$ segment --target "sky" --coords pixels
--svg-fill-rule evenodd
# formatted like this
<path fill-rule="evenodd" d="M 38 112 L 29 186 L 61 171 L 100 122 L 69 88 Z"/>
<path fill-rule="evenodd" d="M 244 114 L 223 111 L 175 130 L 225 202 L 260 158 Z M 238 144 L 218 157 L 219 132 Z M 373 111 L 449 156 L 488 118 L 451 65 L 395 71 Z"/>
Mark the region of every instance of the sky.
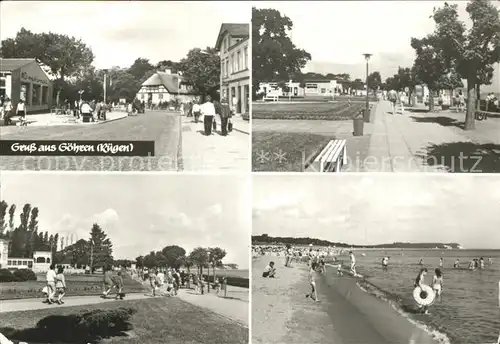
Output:
<path fill-rule="evenodd" d="M 500 218 L 497 213 L 500 208 L 500 176 L 492 175 L 462 175 L 394 173 L 390 174 L 345 174 L 339 177 L 294 175 L 274 176 L 254 175 L 253 180 L 253 235 L 267 234 L 273 236 L 309 237 L 357 245 L 367 245 L 397 242 L 439 242 L 443 243 L 456 242 L 467 248 L 485 248 L 500 249 Z"/>
<path fill-rule="evenodd" d="M 254 6 L 258 8 L 272 8 L 289 17 L 293 23 L 291 34 L 292 40 L 297 47 L 304 49 L 312 55 L 312 63 L 306 67 L 305 72 L 330 73 L 349 73 L 354 78 L 365 79 L 365 61 L 363 53 L 373 53 L 370 63 L 371 70 L 379 70 L 384 80 L 397 72 L 398 66 L 412 67 L 414 58 L 414 51 L 410 45 L 411 37 L 422 37 L 434 30 L 434 23 L 430 17 L 434 7 L 442 6 L 445 1 L 334 1 L 318 2 L 314 1 L 274 2 L 256 2 Z M 468 15 L 465 11 L 466 1 L 448 1 L 449 4 L 458 3 L 461 19 L 468 23 Z M 500 85 L 500 79 L 496 82 Z"/>
<path fill-rule="evenodd" d="M 251 210 L 249 189 L 246 177 L 231 175 L 204 175 L 104 173 L 14 173 L 2 172 L 0 177 L 1 187 L 1 199 L 17 207 L 16 221 L 24 204 L 28 203 L 39 208 L 39 230 L 63 236 L 74 234 L 80 239 L 87 239 L 93 223 L 98 222 L 113 243 L 113 254 L 115 258 L 134 259 L 138 256 L 147 254 L 153 250 L 157 251 L 168 245 L 177 245 L 185 248 L 188 253 L 195 247 L 220 247 L 226 250 L 227 255 L 223 262 L 238 264 L 240 269 L 248 269 L 250 237 L 250 214 Z"/>
<path fill-rule="evenodd" d="M 178 61 L 187 55 L 189 50 L 196 47 L 203 48 L 214 46 L 222 23 L 249 23 L 251 19 L 251 6 L 249 2 L 205 2 L 139 1 L 135 2 L 123 1 L 3 1 L 0 5 L 0 39 L 11 38 L 23 27 L 37 33 L 50 31 L 80 38 L 90 46 L 95 55 L 94 66 L 98 68 L 110 68 L 114 66 L 129 67 L 137 57 L 148 58 L 153 64 L 163 60 Z"/>

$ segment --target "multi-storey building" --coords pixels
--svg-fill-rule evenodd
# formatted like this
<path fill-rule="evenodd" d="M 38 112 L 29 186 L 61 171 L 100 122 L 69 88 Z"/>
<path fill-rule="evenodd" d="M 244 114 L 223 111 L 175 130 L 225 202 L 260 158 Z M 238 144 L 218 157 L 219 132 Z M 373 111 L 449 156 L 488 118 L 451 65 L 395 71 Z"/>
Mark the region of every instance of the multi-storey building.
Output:
<path fill-rule="evenodd" d="M 245 114 L 249 113 L 250 87 L 250 72 L 249 31 L 249 24 L 229 23 L 222 23 L 215 47 L 220 54 L 221 65 L 220 88 L 220 96 L 227 99 L 230 105 L 236 113 Z"/>

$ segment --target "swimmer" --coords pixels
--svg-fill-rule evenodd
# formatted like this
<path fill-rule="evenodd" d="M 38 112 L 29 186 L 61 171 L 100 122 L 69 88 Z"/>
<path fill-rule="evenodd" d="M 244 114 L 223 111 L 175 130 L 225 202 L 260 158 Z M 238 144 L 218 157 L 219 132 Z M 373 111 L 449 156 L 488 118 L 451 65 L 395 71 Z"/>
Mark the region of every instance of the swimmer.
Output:
<path fill-rule="evenodd" d="M 317 267 L 317 263 L 313 262 L 311 265 L 309 273 L 309 281 L 311 289 L 311 292 L 308 294 L 306 294 L 306 298 L 310 298 L 314 300 L 312 301 L 319 302 L 319 300 L 317 294 L 317 289 L 315 279 L 315 271 Z"/>
<path fill-rule="evenodd" d="M 337 275 L 341 276 L 343 275 L 342 268 L 342 262 L 339 262 L 337 266 Z"/>
<path fill-rule="evenodd" d="M 354 254 L 351 250 L 349 253 L 350 261 L 350 270 L 353 274 L 354 278 L 355 277 L 357 276 L 356 267 L 356 259 Z"/>
<path fill-rule="evenodd" d="M 484 260 L 482 256 L 479 260 L 479 267 L 480 269 L 484 269 Z"/>
<path fill-rule="evenodd" d="M 460 259 L 457 258 L 457 259 L 454 264 L 454 268 L 460 268 Z"/>
<path fill-rule="evenodd" d="M 425 264 L 424 263 L 424 259 L 422 258 L 421 257 L 418 264 L 421 265 Z"/>
<path fill-rule="evenodd" d="M 387 271 L 388 267 L 388 263 L 389 257 L 383 257 L 382 262 L 382 269 L 385 271 Z"/>
<path fill-rule="evenodd" d="M 443 281 L 443 278 L 441 270 L 438 268 L 435 269 L 435 274 L 433 278 L 432 287 L 434 291 L 436 294 L 436 299 L 438 296 L 441 303 L 442 301 Z"/>
<path fill-rule="evenodd" d="M 474 270 L 475 268 L 475 264 L 474 260 L 471 260 L 469 263 L 468 269 L 470 270 Z"/>
<path fill-rule="evenodd" d="M 443 258 L 441 257 L 440 260 L 439 265 L 442 269 L 443 265 Z"/>
<path fill-rule="evenodd" d="M 325 271 L 326 273 L 325 260 L 324 256 L 321 256 L 319 264 L 320 269 L 320 273 L 325 273 Z"/>
<path fill-rule="evenodd" d="M 417 287 L 423 288 L 425 285 L 425 275 L 428 273 L 427 268 L 422 268 L 419 273 L 415 281 L 415 286 L 414 284 L 415 289 Z M 424 314 L 428 314 L 428 307 L 426 306 L 421 306 L 421 310 Z"/>

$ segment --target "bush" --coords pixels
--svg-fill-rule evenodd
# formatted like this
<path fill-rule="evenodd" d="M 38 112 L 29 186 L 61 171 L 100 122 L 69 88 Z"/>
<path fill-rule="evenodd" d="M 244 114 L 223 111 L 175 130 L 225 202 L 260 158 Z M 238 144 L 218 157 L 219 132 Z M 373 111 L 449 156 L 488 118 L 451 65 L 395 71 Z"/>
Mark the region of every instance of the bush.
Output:
<path fill-rule="evenodd" d="M 0 283 L 11 282 L 17 282 L 21 280 L 13 274 L 7 269 L 0 269 Z"/>
<path fill-rule="evenodd" d="M 19 281 L 36 281 L 37 279 L 36 275 L 35 274 L 32 270 L 28 269 L 18 269 L 13 272 L 13 275 L 19 279 Z"/>

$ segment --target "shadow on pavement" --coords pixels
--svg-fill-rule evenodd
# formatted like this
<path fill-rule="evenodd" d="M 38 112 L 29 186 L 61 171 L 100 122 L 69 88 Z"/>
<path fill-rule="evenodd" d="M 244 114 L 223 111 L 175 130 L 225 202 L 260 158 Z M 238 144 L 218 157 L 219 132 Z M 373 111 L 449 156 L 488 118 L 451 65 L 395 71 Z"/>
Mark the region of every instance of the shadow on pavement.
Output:
<path fill-rule="evenodd" d="M 479 144 L 471 142 L 454 142 L 435 145 L 431 145 L 426 148 L 426 154 L 422 157 L 428 166 L 444 165 L 452 173 L 500 173 L 500 145 L 494 144 Z"/>
<path fill-rule="evenodd" d="M 77 344 L 92 343 L 96 343 L 106 338 L 129 336 L 126 332 L 131 330 L 130 318 L 136 311 L 136 309 L 123 307 L 113 310 L 102 310 L 98 309 L 77 314 L 63 315 L 51 315 L 39 320 L 34 328 L 28 328 L 19 330 L 7 327 L 0 328 L 0 332 L 6 337 L 12 340 L 29 342 L 48 343 L 72 343 Z"/>
<path fill-rule="evenodd" d="M 455 119 L 448 117 L 444 116 L 432 117 L 419 117 L 411 116 L 411 117 L 415 122 L 420 123 L 435 123 L 445 127 L 450 127 L 452 126 L 457 127 L 461 129 L 464 129 L 464 122 L 458 121 Z"/>

